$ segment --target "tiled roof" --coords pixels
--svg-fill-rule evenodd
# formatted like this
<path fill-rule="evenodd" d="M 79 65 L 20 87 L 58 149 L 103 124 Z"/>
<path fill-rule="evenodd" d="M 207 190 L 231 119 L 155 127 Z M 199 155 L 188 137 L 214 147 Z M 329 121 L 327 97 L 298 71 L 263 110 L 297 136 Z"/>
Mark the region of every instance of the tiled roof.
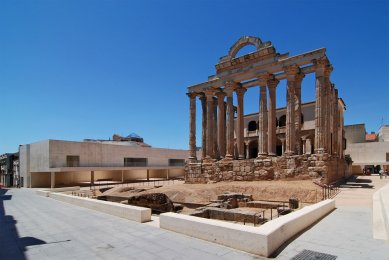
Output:
<path fill-rule="evenodd" d="M 376 141 L 377 137 L 377 135 L 375 134 L 366 134 L 365 139 L 367 141 Z"/>

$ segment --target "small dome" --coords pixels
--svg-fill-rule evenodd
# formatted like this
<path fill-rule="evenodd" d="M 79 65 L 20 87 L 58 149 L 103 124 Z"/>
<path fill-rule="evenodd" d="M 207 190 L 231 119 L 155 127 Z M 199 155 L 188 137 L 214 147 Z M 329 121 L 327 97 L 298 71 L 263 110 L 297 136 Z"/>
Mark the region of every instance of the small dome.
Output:
<path fill-rule="evenodd" d="M 132 133 L 128 135 L 127 138 L 142 138 L 140 136 L 135 133 Z"/>

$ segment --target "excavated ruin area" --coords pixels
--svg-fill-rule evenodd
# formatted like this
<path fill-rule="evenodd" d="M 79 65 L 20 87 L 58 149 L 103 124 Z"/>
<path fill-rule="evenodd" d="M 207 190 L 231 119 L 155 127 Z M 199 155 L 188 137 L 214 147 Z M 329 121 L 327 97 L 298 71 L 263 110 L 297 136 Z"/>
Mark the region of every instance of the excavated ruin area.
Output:
<path fill-rule="evenodd" d="M 310 180 L 292 180 L 286 181 L 281 180 L 277 181 L 254 181 L 246 182 L 242 181 L 236 182 L 223 182 L 204 184 L 178 184 L 154 188 L 152 187 L 138 187 L 134 190 L 129 187 L 116 187 L 104 192 L 103 195 L 121 197 L 125 200 L 131 196 L 149 193 L 165 193 L 173 202 L 186 204 L 190 203 L 197 204 L 208 204 L 211 200 L 216 200 L 218 195 L 227 192 L 234 192 L 238 193 L 251 194 L 255 201 L 261 200 L 270 201 L 288 201 L 290 197 L 296 197 L 300 202 L 311 203 L 321 200 L 322 194 L 322 189 Z"/>

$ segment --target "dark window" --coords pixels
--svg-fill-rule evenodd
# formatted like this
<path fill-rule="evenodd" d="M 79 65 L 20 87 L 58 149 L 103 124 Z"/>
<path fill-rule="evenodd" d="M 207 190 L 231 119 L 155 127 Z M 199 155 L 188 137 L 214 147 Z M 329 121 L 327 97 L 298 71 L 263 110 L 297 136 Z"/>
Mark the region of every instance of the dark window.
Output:
<path fill-rule="evenodd" d="M 248 125 L 248 131 L 256 131 L 257 129 L 257 123 L 254 121 L 250 121 Z"/>
<path fill-rule="evenodd" d="M 183 159 L 169 159 L 169 166 L 184 166 L 185 162 L 185 160 Z"/>
<path fill-rule="evenodd" d="M 389 162 L 389 153 L 386 153 L 386 162 Z"/>
<path fill-rule="evenodd" d="M 301 112 L 301 124 L 305 123 L 304 122 L 304 116 Z"/>
<path fill-rule="evenodd" d="M 80 159 L 78 155 L 70 155 L 66 156 L 66 166 L 69 167 L 79 167 L 80 165 Z"/>
<path fill-rule="evenodd" d="M 279 120 L 279 127 L 285 127 L 286 125 L 286 115 L 284 115 L 280 117 Z"/>
<path fill-rule="evenodd" d="M 124 166 L 127 167 L 136 167 L 147 166 L 147 158 L 124 158 Z"/>

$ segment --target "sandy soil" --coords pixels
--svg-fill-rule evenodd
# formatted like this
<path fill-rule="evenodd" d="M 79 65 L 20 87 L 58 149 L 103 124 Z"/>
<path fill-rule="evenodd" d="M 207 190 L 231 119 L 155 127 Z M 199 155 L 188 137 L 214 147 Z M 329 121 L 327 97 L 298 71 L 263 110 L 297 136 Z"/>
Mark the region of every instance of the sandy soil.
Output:
<path fill-rule="evenodd" d="M 148 187 L 138 187 L 145 190 L 134 191 L 127 187 L 119 187 L 113 188 L 103 193 L 105 195 L 128 197 L 137 194 L 160 192 L 166 194 L 173 202 L 182 203 L 207 203 L 211 200 L 217 199 L 217 195 L 221 194 L 226 191 L 250 194 L 252 195 L 254 200 L 287 201 L 293 196 L 298 198 L 300 202 L 313 203 L 320 200 L 322 195 L 322 189 L 310 180 L 299 180 L 281 181 L 264 181 L 242 182 L 222 182 L 210 184 L 179 184 L 156 188 Z"/>

